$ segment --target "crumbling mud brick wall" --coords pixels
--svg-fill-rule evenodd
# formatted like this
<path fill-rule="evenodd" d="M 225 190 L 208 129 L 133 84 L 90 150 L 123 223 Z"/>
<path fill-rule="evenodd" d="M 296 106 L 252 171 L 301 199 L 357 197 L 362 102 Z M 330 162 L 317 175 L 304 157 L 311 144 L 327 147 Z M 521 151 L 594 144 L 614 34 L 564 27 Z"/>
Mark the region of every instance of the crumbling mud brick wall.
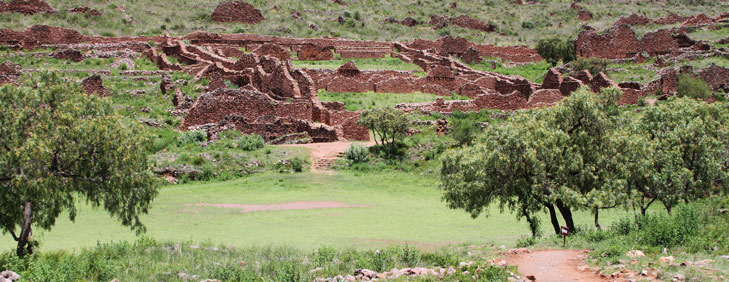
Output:
<path fill-rule="evenodd" d="M 40 0 L 13 0 L 8 2 L 0 1 L 0 13 L 20 13 L 28 15 L 32 15 L 38 13 L 45 13 L 54 11 L 52 7 L 44 1 Z"/>
<path fill-rule="evenodd" d="M 638 53 L 646 52 L 651 56 L 670 54 L 676 54 L 679 50 L 679 44 L 673 35 L 673 31 L 668 29 L 664 29 L 651 32 L 645 34 L 641 40 L 637 39 L 635 32 L 626 24 L 611 27 L 603 34 L 598 34 L 596 30 L 591 29 L 580 32 L 575 44 L 577 54 L 581 57 L 597 57 L 611 59 L 626 59 L 634 57 Z"/>
<path fill-rule="evenodd" d="M 84 92 L 89 95 L 94 94 L 101 96 L 106 96 L 111 92 L 103 86 L 103 82 L 100 75 L 93 75 L 82 80 L 81 86 Z"/>
<path fill-rule="evenodd" d="M 297 53 L 298 60 L 314 61 L 331 60 L 334 56 L 332 51 L 333 47 L 321 46 L 309 43 L 307 43 L 300 48 Z"/>
<path fill-rule="evenodd" d="M 248 24 L 256 24 L 265 20 L 260 11 L 247 2 L 239 1 L 223 1 L 225 2 L 220 2 L 211 16 L 211 20 L 219 22 L 238 22 Z"/>

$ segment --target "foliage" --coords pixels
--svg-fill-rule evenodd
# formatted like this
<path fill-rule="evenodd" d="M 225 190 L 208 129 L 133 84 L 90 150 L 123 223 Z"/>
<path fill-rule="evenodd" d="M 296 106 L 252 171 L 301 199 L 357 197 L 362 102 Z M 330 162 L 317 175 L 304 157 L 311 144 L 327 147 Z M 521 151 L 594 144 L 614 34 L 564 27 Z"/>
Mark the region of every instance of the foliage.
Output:
<path fill-rule="evenodd" d="M 461 145 L 471 145 L 472 142 L 481 131 L 480 125 L 477 124 L 479 116 L 474 114 L 465 114 L 459 111 L 455 111 L 451 116 L 451 127 L 449 130 L 448 134 L 452 137 Z"/>
<path fill-rule="evenodd" d="M 688 97 L 696 99 L 706 99 L 710 98 L 713 92 L 709 85 L 700 78 L 699 78 L 687 73 L 679 74 L 676 86 L 677 97 Z"/>
<path fill-rule="evenodd" d="M 594 76 L 606 71 L 607 67 L 612 61 L 608 59 L 596 58 L 584 58 L 582 57 L 570 63 L 573 73 L 577 73 L 581 71 L 586 70 Z"/>
<path fill-rule="evenodd" d="M 237 147 L 245 151 L 251 151 L 262 148 L 264 147 L 265 141 L 261 135 L 255 134 L 247 134 L 243 135 L 236 140 Z"/>
<path fill-rule="evenodd" d="M 561 60 L 564 64 L 570 62 L 574 60 L 576 56 L 574 47 L 574 43 L 569 40 L 565 40 L 557 37 L 553 37 L 551 38 L 543 38 L 539 40 L 535 48 L 538 54 L 553 66 L 556 66 Z"/>
<path fill-rule="evenodd" d="M 123 224 L 139 232 L 145 230 L 138 216 L 147 213 L 150 203 L 157 194 L 152 175 L 147 165 L 147 134 L 140 125 L 129 125 L 115 112 L 110 102 L 95 95 L 88 96 L 83 94 L 79 85 L 65 81 L 56 74 L 42 73 L 35 79 L 20 87 L 4 86 L 0 89 L 0 143 L 0 186 L 4 192 L 0 196 L 3 203 L 0 212 L 3 233 L 10 233 L 18 243 L 17 255 L 22 256 L 33 251 L 34 242 L 30 241 L 31 228 L 51 229 L 61 212 L 68 211 L 71 220 L 75 219 L 77 199 L 81 198 L 96 207 L 102 207 Z"/>
<path fill-rule="evenodd" d="M 394 156 L 397 151 L 400 144 L 408 129 L 409 123 L 408 117 L 403 111 L 390 108 L 383 108 L 379 109 L 373 109 L 362 112 L 357 123 L 370 129 L 375 137 L 376 144 L 384 147 L 385 153 L 389 156 Z"/>
<path fill-rule="evenodd" d="M 207 136 L 205 132 L 198 130 L 190 130 L 192 131 L 188 131 L 181 133 L 178 139 L 178 145 L 183 145 L 199 143 L 207 141 Z"/>
<path fill-rule="evenodd" d="M 349 162 L 353 164 L 360 163 L 364 163 L 368 161 L 369 159 L 369 149 L 366 147 L 353 144 L 351 144 L 349 148 L 345 151 L 345 159 L 349 161 Z"/>
<path fill-rule="evenodd" d="M 410 246 L 391 246 L 375 250 L 362 250 L 321 247 L 312 252 L 306 252 L 288 247 L 251 247 L 238 249 L 206 244 L 194 246 L 189 243 L 161 243 L 151 240 L 146 242 L 99 244 L 94 247 L 70 253 L 62 252 L 41 254 L 19 259 L 8 254 L 0 254 L 0 268 L 14 270 L 24 279 L 31 281 L 108 281 L 115 279 L 126 281 L 174 281 L 195 276 L 203 280 L 238 281 L 311 281 L 319 277 L 330 277 L 354 274 L 355 270 L 364 268 L 379 271 L 388 271 L 393 268 L 434 267 L 457 267 L 460 261 L 474 261 L 473 265 L 465 267 L 453 275 L 445 276 L 441 281 L 455 281 L 474 280 L 471 275 L 476 275 L 476 281 L 504 281 L 512 270 L 489 265 L 484 258 L 471 257 L 457 252 L 456 248 L 442 249 L 432 252 L 422 252 Z M 430 281 L 429 277 L 413 277 L 411 281 Z M 468 274 L 459 273 L 468 270 Z"/>
<path fill-rule="evenodd" d="M 672 99 L 664 104 L 646 109 L 639 116 L 631 111 L 619 111 L 616 102 L 621 94 L 620 89 L 606 88 L 598 96 L 585 89 L 576 92 L 556 107 L 515 114 L 504 123 L 490 126 L 474 145 L 449 152 L 442 159 L 441 181 L 445 200 L 450 208 L 464 209 L 475 217 L 493 203 L 516 212 L 517 217 L 525 217 L 534 235 L 538 235 L 539 220 L 534 214 L 546 209 L 557 235 L 559 226 L 554 207 L 558 208 L 569 228 L 575 231 L 570 209 L 592 211 L 595 216 L 595 225 L 599 228 L 599 211 L 623 205 L 627 208 L 640 207 L 643 214 L 653 201 L 660 200 L 669 211 L 679 200 L 688 202 L 707 197 L 728 189 L 727 162 L 729 158 L 729 119 L 721 105 L 707 104 L 689 99 Z"/>

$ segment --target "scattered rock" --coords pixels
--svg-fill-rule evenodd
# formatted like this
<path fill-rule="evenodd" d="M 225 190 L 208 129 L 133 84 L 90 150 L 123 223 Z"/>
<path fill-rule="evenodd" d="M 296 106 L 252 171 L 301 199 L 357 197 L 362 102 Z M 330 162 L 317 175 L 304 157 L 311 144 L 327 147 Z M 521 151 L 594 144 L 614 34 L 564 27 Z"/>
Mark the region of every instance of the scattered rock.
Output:
<path fill-rule="evenodd" d="M 587 21 L 592 19 L 593 17 L 593 15 L 588 10 L 582 9 L 578 12 L 578 14 L 577 18 L 582 21 Z"/>
<path fill-rule="evenodd" d="M 633 258 L 637 258 L 646 256 L 645 255 L 644 252 L 643 252 L 639 250 L 631 250 L 626 253 L 626 256 Z"/>
<path fill-rule="evenodd" d="M 669 256 L 665 257 L 660 257 L 659 260 L 660 262 L 672 264 L 674 261 L 674 257 L 672 256 Z"/>

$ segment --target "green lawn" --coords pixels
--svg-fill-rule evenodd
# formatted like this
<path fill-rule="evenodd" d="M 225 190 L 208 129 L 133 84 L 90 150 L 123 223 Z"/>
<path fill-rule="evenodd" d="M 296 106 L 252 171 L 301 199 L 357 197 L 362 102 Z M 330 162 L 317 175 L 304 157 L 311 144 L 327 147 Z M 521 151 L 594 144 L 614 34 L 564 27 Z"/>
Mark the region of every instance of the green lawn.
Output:
<path fill-rule="evenodd" d="M 177 242 L 208 243 L 239 247 L 281 245 L 291 246 L 305 250 L 324 245 L 365 249 L 393 244 L 409 244 L 424 249 L 433 249 L 440 246 L 460 243 L 489 244 L 513 246 L 518 238 L 529 234 L 526 222 L 517 222 L 512 214 L 499 214 L 497 207 L 492 207 L 490 218 L 480 217 L 473 220 L 465 211 L 449 210 L 441 200 L 437 180 L 427 175 L 392 172 L 359 175 L 349 172 L 339 172 L 331 175 L 303 173 L 295 174 L 263 174 L 231 181 L 206 184 L 192 184 L 163 187 L 149 214 L 142 218 L 148 229 L 148 235 L 156 239 Z M 51 232 L 36 230 L 35 238 L 41 240 L 41 250 L 75 249 L 94 246 L 99 242 L 135 240 L 135 234 L 112 219 L 104 212 L 82 205 L 75 223 L 71 223 L 63 214 Z M 243 213 L 235 209 L 187 206 L 194 203 L 250 204 L 287 203 L 294 201 L 335 201 L 368 207 L 303 210 L 271 211 Z M 624 211 L 601 211 L 601 223 L 607 227 L 613 220 L 627 215 Z M 585 213 L 576 213 L 577 224 L 589 225 L 593 217 Z M 0 249 L 9 250 L 14 246 L 9 234 L 0 239 Z M 543 227 L 546 235 L 550 228 L 545 214 Z"/>
<path fill-rule="evenodd" d="M 324 61 L 306 61 L 292 60 L 292 63 L 295 68 L 328 69 L 334 70 L 337 69 L 342 65 L 350 61 L 351 61 L 361 70 L 387 70 L 410 71 L 422 72 L 422 68 L 412 63 L 408 63 L 396 58 L 388 57 L 382 58 L 362 58 L 340 59 L 336 59 Z"/>
<path fill-rule="evenodd" d="M 462 100 L 470 98 L 460 96 L 456 94 L 450 97 L 445 97 L 432 94 L 418 92 L 412 93 L 377 93 L 373 92 L 357 93 L 334 93 L 323 90 L 319 90 L 318 95 L 319 101 L 326 102 L 336 101 L 345 103 L 346 110 L 353 111 L 367 109 L 389 107 L 393 107 L 398 104 L 405 103 L 434 102 L 437 98 L 443 98 L 446 100 Z"/>

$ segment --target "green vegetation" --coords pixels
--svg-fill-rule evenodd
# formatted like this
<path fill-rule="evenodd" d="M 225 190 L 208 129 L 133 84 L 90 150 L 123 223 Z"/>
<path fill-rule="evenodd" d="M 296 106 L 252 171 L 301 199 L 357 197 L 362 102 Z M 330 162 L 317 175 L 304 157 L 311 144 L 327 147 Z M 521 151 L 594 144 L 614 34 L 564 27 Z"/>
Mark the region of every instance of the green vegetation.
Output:
<path fill-rule="evenodd" d="M 40 73 L 35 80 L 20 87 L 9 85 L 0 87 L 0 145 L 0 184 L 3 204 L 0 213 L 3 234 L 10 233 L 17 244 L 16 254 L 21 258 L 32 253 L 38 244 L 32 236 L 34 227 L 47 230 L 51 229 L 62 212 L 68 210 L 69 219 L 73 221 L 77 213 L 77 199 L 81 199 L 95 207 L 101 207 L 125 225 L 138 232 L 145 231 L 139 216 L 147 213 L 153 200 L 157 194 L 154 178 L 148 166 L 145 146 L 149 143 L 146 133 L 140 125 L 123 124 L 121 117 L 115 113 L 109 101 L 85 95 L 77 84 L 67 82 L 57 75 L 50 73 Z"/>
<path fill-rule="evenodd" d="M 474 146 L 452 151 L 444 155 L 441 177 L 445 200 L 451 208 L 464 209 L 475 217 L 496 202 L 516 212 L 518 218 L 525 217 L 535 238 L 539 236 L 541 222 L 534 214 L 547 210 L 555 233 L 560 234 L 556 206 L 570 230 L 576 230 L 572 218 L 572 210 L 584 210 L 593 212 L 595 227 L 600 228 L 598 211 L 619 207 L 640 209 L 642 215 L 655 200 L 661 201 L 669 214 L 678 202 L 690 202 L 729 190 L 726 160 L 729 155 L 729 117 L 722 105 L 713 105 L 689 99 L 674 99 L 636 114 L 632 111 L 618 111 L 616 102 L 621 92 L 614 88 L 609 88 L 596 95 L 585 89 L 575 92 L 560 106 L 513 115 L 507 122 L 488 128 Z"/>
<path fill-rule="evenodd" d="M 419 72 L 423 69 L 413 63 L 407 63 L 399 59 L 388 56 L 385 58 L 363 58 L 341 59 L 337 59 L 325 61 L 302 61 L 292 60 L 292 63 L 295 68 L 326 69 L 335 70 L 344 64 L 350 61 L 354 63 L 359 70 L 386 70 L 409 71 Z"/>
<path fill-rule="evenodd" d="M 380 272 L 388 271 L 393 268 L 420 267 L 457 267 L 461 261 L 474 261 L 473 265 L 461 270 L 476 274 L 476 281 L 504 281 L 514 268 L 506 269 L 489 265 L 484 256 L 495 251 L 491 248 L 473 248 L 463 247 L 433 251 L 422 251 L 407 245 L 389 247 L 377 250 L 362 251 L 354 249 L 339 249 L 323 246 L 308 252 L 289 247 L 249 247 L 241 249 L 209 244 L 202 245 L 161 243 L 149 238 L 143 237 L 133 243 L 126 242 L 103 244 L 75 253 L 59 252 L 36 256 L 21 261 L 6 255 L 0 257 L 0 268 L 17 270 L 24 280 L 37 281 L 109 281 L 116 278 L 122 281 L 175 281 L 217 279 L 221 281 L 311 281 L 318 277 L 325 278 L 340 275 L 352 275 L 356 269 L 368 269 Z M 441 281 L 455 281 L 474 280 L 472 275 L 459 272 Z M 407 281 L 431 281 L 432 277 L 419 277 Z"/>
<path fill-rule="evenodd" d="M 688 97 L 696 99 L 707 99 L 713 95 L 713 91 L 706 82 L 701 79 L 690 74 L 679 74 L 676 86 L 677 97 Z"/>
<path fill-rule="evenodd" d="M 560 38 L 553 37 L 551 38 L 547 38 L 539 39 L 539 40 L 535 48 L 538 54 L 553 66 L 556 66 L 560 61 L 564 64 L 568 63 L 574 60 L 576 56 L 574 47 L 574 43 L 569 40 L 565 40 Z"/>
<path fill-rule="evenodd" d="M 407 114 L 400 110 L 389 108 L 376 109 L 366 110 L 360 114 L 357 124 L 364 126 L 370 129 L 377 145 L 382 147 L 388 157 L 393 157 L 399 155 L 398 150 L 403 138 L 407 132 L 410 123 Z"/>
<path fill-rule="evenodd" d="M 345 109 L 351 111 L 392 107 L 402 103 L 409 103 L 432 102 L 439 98 L 443 98 L 447 100 L 466 100 L 470 98 L 454 94 L 450 97 L 446 97 L 430 94 L 417 92 L 413 93 L 377 93 L 373 92 L 357 93 L 342 93 L 328 92 L 325 90 L 319 90 L 318 93 L 319 100 L 323 102 L 330 102 L 335 101 L 345 103 Z"/>
<path fill-rule="evenodd" d="M 525 44 L 534 46 L 539 38 L 555 36 L 568 37 L 578 33 L 583 22 L 577 20 L 577 11 L 569 9 L 570 2 L 552 1 L 542 1 L 529 5 L 515 5 L 507 0 L 459 2 L 457 8 L 451 10 L 448 4 L 439 0 L 412 0 L 393 2 L 347 2 L 346 6 L 336 4 L 332 1 L 305 0 L 299 1 L 275 1 L 253 0 L 247 1 L 261 11 L 266 20 L 260 24 L 250 25 L 212 22 L 210 15 L 219 2 L 198 0 L 188 1 L 161 0 L 156 7 L 147 7 L 134 0 L 87 1 L 79 0 L 47 0 L 57 13 L 28 16 L 20 14 L 0 14 L 0 26 L 13 29 L 24 29 L 36 23 L 77 29 L 85 35 L 122 36 L 153 35 L 160 36 L 167 32 L 174 36 L 183 35 L 196 31 L 248 32 L 258 34 L 300 37 L 335 37 L 370 40 L 386 40 L 409 41 L 417 38 L 433 40 L 445 35 L 461 36 L 474 42 L 501 45 L 512 45 Z M 595 17 L 588 23 L 599 30 L 607 29 L 617 17 L 634 13 L 640 13 L 652 18 L 662 17 L 669 13 L 691 15 L 704 12 L 713 18 L 726 9 L 726 3 L 711 1 L 701 3 L 672 1 L 668 4 L 636 2 L 582 1 L 582 5 L 589 8 Z M 465 14 L 497 26 L 497 33 L 485 33 L 454 26 L 436 30 L 426 24 L 409 27 L 398 24 L 383 22 L 389 18 L 402 19 L 408 15 L 421 23 L 428 23 L 430 15 L 457 16 Z M 87 6 L 99 10 L 103 16 L 87 18 L 82 14 L 71 13 L 66 10 L 80 6 Z M 291 10 L 301 13 L 302 20 L 297 20 L 291 16 Z M 345 19 L 344 25 L 332 20 L 340 16 Z M 316 24 L 317 29 L 309 28 L 310 23 Z M 127 15 L 134 20 L 133 24 L 127 21 Z"/>
<path fill-rule="evenodd" d="M 499 73 L 505 75 L 519 75 L 530 80 L 531 81 L 537 83 L 542 83 L 543 80 L 546 73 L 551 66 L 548 62 L 542 61 L 533 63 L 510 65 L 514 63 L 501 62 L 501 59 L 495 58 L 485 58 L 485 60 L 477 64 L 470 64 L 469 66 L 475 69 L 483 71 Z M 492 61 L 496 67 L 492 69 Z"/>
<path fill-rule="evenodd" d="M 594 58 L 580 58 L 570 64 L 572 71 L 575 74 L 581 71 L 587 70 L 591 75 L 595 76 L 602 72 L 605 72 L 608 66 L 612 61 L 608 59 Z"/>

